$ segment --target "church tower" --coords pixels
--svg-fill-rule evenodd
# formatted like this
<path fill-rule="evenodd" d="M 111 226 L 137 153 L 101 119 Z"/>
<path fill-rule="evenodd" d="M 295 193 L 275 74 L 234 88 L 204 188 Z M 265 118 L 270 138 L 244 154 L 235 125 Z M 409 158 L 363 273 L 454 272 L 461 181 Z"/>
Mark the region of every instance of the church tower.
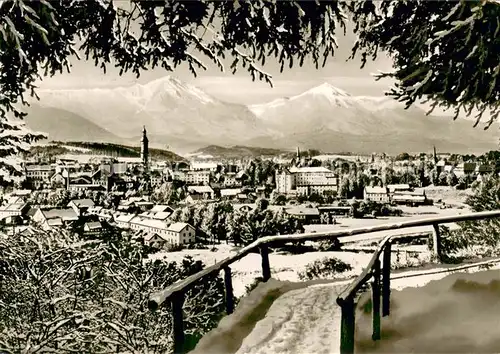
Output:
<path fill-rule="evenodd" d="M 143 126 L 143 132 L 141 140 L 141 158 L 144 169 L 147 170 L 149 169 L 149 141 L 147 136 L 147 132 L 145 126 Z"/>

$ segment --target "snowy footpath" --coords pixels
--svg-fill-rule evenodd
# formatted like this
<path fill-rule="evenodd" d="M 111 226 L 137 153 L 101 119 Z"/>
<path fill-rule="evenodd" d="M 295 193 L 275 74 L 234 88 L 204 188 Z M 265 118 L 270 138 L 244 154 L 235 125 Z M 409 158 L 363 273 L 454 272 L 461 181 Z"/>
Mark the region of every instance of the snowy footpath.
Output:
<path fill-rule="evenodd" d="M 340 340 L 340 309 L 335 302 L 338 295 L 346 285 L 313 286 L 288 292 L 281 296 L 271 307 L 263 320 L 259 321 L 253 331 L 244 340 L 237 354 L 256 353 L 268 354 L 273 353 L 308 353 L 325 354 L 338 352 Z"/>
<path fill-rule="evenodd" d="M 336 303 L 337 296 L 344 289 L 348 282 L 331 283 L 311 285 L 304 287 L 295 285 L 290 287 L 274 300 L 268 309 L 248 332 L 241 331 L 237 334 L 233 329 L 243 323 L 247 323 L 252 315 L 247 309 L 257 302 L 257 296 L 248 303 L 246 312 L 243 305 L 239 314 L 227 316 L 213 335 L 209 332 L 194 352 L 206 353 L 217 352 L 229 352 L 241 354 L 267 354 L 278 353 L 301 354 L 323 354 L 338 353 L 340 345 L 340 321 L 341 317 L 340 308 Z M 426 285 L 429 281 L 442 279 L 451 273 L 447 271 L 439 274 L 421 274 L 427 272 L 432 273 L 435 269 L 426 271 L 409 271 L 394 275 L 391 286 L 394 290 L 401 290 L 408 287 L 420 287 Z M 216 343 L 222 343 L 229 339 L 238 344 L 232 351 L 225 350 Z M 480 268 L 471 268 L 466 272 L 477 272 Z M 265 297 L 266 291 L 262 286 L 261 297 Z M 275 285 L 271 284 L 270 287 L 279 288 L 277 280 Z M 420 275 L 411 277 L 412 273 Z M 243 338 L 237 339 L 238 334 Z"/>

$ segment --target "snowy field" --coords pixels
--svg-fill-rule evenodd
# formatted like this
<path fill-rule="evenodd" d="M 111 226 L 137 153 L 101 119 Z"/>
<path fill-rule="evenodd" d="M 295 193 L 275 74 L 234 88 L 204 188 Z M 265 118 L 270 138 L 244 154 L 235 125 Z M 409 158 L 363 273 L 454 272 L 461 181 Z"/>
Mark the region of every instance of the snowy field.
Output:
<path fill-rule="evenodd" d="M 352 277 L 360 273 L 371 257 L 371 253 L 337 252 L 311 252 L 299 255 L 279 254 L 273 253 L 269 255 L 272 277 L 279 280 L 295 282 L 299 281 L 298 273 L 304 270 L 307 264 L 326 257 L 335 257 L 351 265 L 354 270 L 342 274 L 342 278 Z M 262 275 L 261 264 L 261 258 L 259 254 L 250 254 L 231 266 L 233 278 L 233 285 L 235 296 L 239 297 L 245 294 L 245 287 Z M 177 252 L 162 252 L 151 256 L 150 259 L 165 258 L 171 261 L 179 262 L 186 256 L 190 256 L 196 260 L 200 260 L 207 266 L 212 265 L 233 255 L 237 252 L 237 248 L 225 244 L 217 245 L 217 251 L 213 252 L 209 250 L 185 250 Z M 306 225 L 306 231 L 314 231 L 319 232 L 335 230 L 404 221 L 414 218 L 423 218 L 437 216 L 433 215 L 416 215 L 404 217 L 396 217 L 372 219 L 341 219 L 339 225 Z M 359 242 L 365 240 L 376 241 L 390 234 L 394 235 L 409 232 L 430 232 L 432 227 L 419 227 L 405 230 L 396 230 L 352 236 L 342 238 L 342 242 Z M 426 208 L 426 213 L 431 211 L 443 215 L 453 215 L 467 212 L 466 210 L 450 209 L 441 209 L 434 207 Z M 421 208 L 411 208 L 416 211 Z"/>
<path fill-rule="evenodd" d="M 270 253 L 269 256 L 272 277 L 279 280 L 284 281 L 299 282 L 298 273 L 304 270 L 307 264 L 326 257 L 335 257 L 351 265 L 354 270 L 342 274 L 343 278 L 351 277 L 360 273 L 371 257 L 371 253 L 331 252 L 310 252 L 305 254 L 293 255 L 289 255 Z M 233 283 L 234 295 L 239 298 L 245 294 L 245 287 L 250 284 L 258 277 L 262 277 L 261 255 L 253 253 L 236 262 L 231 266 Z M 166 254 L 158 254 L 149 258 L 153 258 L 166 256 L 169 261 L 175 261 L 179 262 L 187 255 L 192 256 L 194 259 L 203 261 L 208 266 L 222 260 L 236 253 L 230 246 L 221 245 L 216 253 L 208 250 L 187 250 L 180 252 L 174 252 Z"/>
<path fill-rule="evenodd" d="M 413 352 L 431 353 L 442 352 L 491 352 L 494 343 L 498 353 L 498 314 L 500 310 L 499 284 L 500 280 L 499 266 L 495 266 L 496 271 L 480 272 L 472 277 L 463 273 L 450 274 L 446 273 L 423 275 L 410 278 L 401 278 L 417 271 L 398 273 L 391 283 L 393 290 L 392 297 L 391 316 L 382 320 L 382 336 L 393 336 L 377 343 L 375 349 L 371 340 L 371 316 L 359 310 L 366 299 L 361 298 L 357 317 L 357 352 L 390 352 L 394 353 Z M 218 328 L 204 336 L 193 353 L 227 353 L 250 354 L 262 353 L 317 354 L 338 353 L 340 344 L 340 308 L 336 303 L 336 297 L 349 282 L 305 286 L 272 280 L 266 284 L 261 284 L 252 294 L 248 301 L 243 300 L 233 315 L 225 317 Z M 258 319 L 254 327 L 248 323 L 252 319 Z M 470 268 L 468 272 L 479 272 L 480 268 Z M 480 285 L 456 279 L 472 280 Z M 450 343 L 442 345 L 444 339 Z M 458 344 L 465 345 L 461 350 Z M 275 300 L 277 294 L 283 294 Z M 481 323 L 477 317 L 481 315 Z M 394 290 L 406 289 L 400 292 Z"/>

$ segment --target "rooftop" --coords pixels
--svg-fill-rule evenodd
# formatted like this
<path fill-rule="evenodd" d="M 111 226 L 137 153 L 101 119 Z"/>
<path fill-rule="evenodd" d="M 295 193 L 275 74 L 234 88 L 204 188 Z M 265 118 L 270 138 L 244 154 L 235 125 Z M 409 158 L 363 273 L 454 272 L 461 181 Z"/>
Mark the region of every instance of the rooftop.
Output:
<path fill-rule="evenodd" d="M 298 167 L 293 167 L 288 170 L 292 173 L 331 173 L 332 171 L 324 167 L 304 167 L 296 168 Z"/>

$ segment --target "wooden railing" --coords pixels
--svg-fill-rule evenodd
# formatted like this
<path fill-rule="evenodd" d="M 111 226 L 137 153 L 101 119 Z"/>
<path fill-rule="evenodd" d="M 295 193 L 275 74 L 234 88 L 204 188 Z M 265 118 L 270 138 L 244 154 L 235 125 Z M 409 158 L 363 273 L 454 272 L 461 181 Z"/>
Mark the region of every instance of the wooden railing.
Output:
<path fill-rule="evenodd" d="M 326 232 L 271 236 L 264 237 L 243 248 L 234 255 L 223 260 L 185 279 L 175 283 L 163 290 L 151 295 L 148 306 L 153 311 L 167 301 L 172 302 L 172 314 L 174 345 L 174 353 L 184 353 L 183 305 L 185 293 L 199 281 L 208 276 L 216 275 L 224 270 L 224 280 L 226 292 L 226 314 L 231 314 L 234 309 L 231 270 L 230 266 L 250 253 L 257 251 L 261 254 L 262 272 L 263 281 L 269 280 L 271 276 L 269 257 L 269 247 L 275 244 L 303 241 L 319 241 L 346 237 L 377 232 L 432 225 L 434 229 L 433 236 L 434 253 L 440 258 L 440 242 L 439 225 L 449 223 L 472 220 L 500 217 L 500 211 L 485 212 L 411 220 L 401 222 Z M 355 297 L 358 290 L 372 278 L 374 279 L 374 299 L 380 301 L 380 282 L 382 277 L 382 290 L 383 296 L 382 311 L 384 315 L 388 315 L 390 304 L 389 300 L 390 286 L 389 280 L 390 272 L 390 251 L 391 243 L 398 238 L 411 238 L 428 237 L 421 235 L 407 236 L 388 236 L 380 244 L 371 260 L 359 277 L 346 288 L 338 298 L 337 302 L 342 308 L 342 340 L 341 349 L 342 353 L 352 353 L 354 346 L 354 321 Z M 374 333 L 379 333 L 373 338 L 380 339 L 380 315 L 374 317 Z M 384 267 L 381 268 L 379 257 L 384 253 Z"/>
<path fill-rule="evenodd" d="M 381 339 L 381 317 L 389 316 L 390 312 L 390 301 L 391 251 L 392 245 L 395 241 L 403 239 L 406 240 L 427 237 L 426 235 L 415 235 L 411 236 L 399 235 L 392 235 L 385 238 L 381 241 L 368 264 L 360 275 L 344 289 L 337 299 L 337 303 L 341 308 L 341 333 L 340 354 L 349 354 L 354 352 L 355 336 L 355 322 L 356 298 L 359 291 L 371 280 L 372 306 L 372 339 L 375 341 Z M 439 225 L 449 223 L 464 221 L 468 221 L 500 217 L 500 211 L 494 211 L 471 213 L 460 215 L 434 218 L 425 220 L 425 225 L 433 225 L 433 252 L 437 259 L 441 261 L 441 238 Z M 403 227 L 412 227 L 405 224 Z M 380 259 L 382 255 L 382 263 Z"/>

